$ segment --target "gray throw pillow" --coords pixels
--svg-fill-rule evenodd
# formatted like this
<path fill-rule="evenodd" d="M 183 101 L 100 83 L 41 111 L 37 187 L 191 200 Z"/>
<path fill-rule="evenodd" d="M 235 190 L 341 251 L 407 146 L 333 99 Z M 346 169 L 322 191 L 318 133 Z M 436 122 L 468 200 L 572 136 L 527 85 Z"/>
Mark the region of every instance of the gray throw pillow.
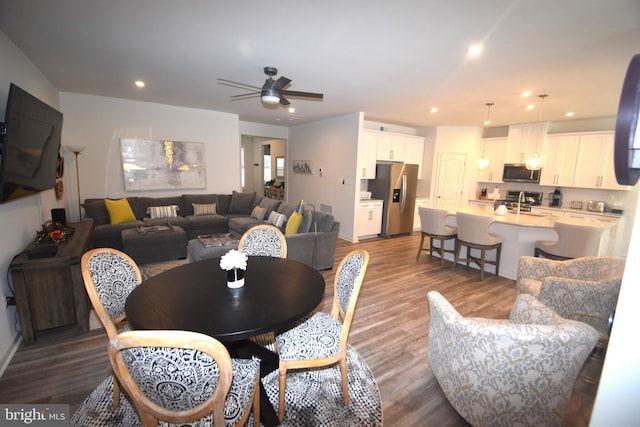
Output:
<path fill-rule="evenodd" d="M 240 193 L 233 190 L 229 211 L 230 214 L 243 214 L 250 215 L 252 211 L 252 206 L 256 193 Z"/>

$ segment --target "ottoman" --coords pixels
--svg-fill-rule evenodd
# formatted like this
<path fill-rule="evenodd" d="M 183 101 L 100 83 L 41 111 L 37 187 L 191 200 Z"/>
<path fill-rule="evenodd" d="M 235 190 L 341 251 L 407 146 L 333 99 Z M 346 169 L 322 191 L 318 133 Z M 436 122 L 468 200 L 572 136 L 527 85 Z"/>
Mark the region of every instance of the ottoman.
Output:
<path fill-rule="evenodd" d="M 185 231 L 181 227 L 170 225 L 164 226 L 152 226 L 146 227 L 142 226 L 130 229 L 126 229 L 122 231 L 122 239 L 124 252 L 130 256 L 137 264 L 141 264 L 186 258 L 187 254 L 187 240 Z"/>
<path fill-rule="evenodd" d="M 237 249 L 238 245 L 238 241 L 233 242 L 225 245 L 207 247 L 198 239 L 192 239 L 187 243 L 188 251 L 188 258 L 190 262 L 200 261 L 204 259 L 221 257 L 231 249 Z"/>

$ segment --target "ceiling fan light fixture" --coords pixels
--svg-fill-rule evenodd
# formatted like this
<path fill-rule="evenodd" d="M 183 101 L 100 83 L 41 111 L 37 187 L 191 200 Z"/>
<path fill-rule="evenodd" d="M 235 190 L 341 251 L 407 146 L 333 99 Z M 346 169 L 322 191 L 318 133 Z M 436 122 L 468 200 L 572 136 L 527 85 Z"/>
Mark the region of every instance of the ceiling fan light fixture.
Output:
<path fill-rule="evenodd" d="M 277 104 L 281 101 L 279 95 L 277 91 L 272 89 L 263 89 L 261 95 L 261 99 L 263 103 L 271 105 Z"/>

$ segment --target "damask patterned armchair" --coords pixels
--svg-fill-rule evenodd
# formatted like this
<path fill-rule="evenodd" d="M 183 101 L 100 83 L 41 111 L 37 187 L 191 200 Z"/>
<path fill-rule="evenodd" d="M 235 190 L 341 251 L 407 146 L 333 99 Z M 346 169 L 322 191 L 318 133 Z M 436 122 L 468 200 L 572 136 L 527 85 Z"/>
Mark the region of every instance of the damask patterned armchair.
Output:
<path fill-rule="evenodd" d="M 579 319 L 591 325 L 604 335 L 608 335 L 609 320 L 615 309 L 617 301 L 625 266 L 625 259 L 613 257 L 585 257 L 564 261 L 556 261 L 543 258 L 524 256 L 519 261 L 517 277 L 517 292 L 530 294 L 565 318 Z"/>
<path fill-rule="evenodd" d="M 530 295 L 522 294 L 517 297 L 509 320 L 498 320 L 462 317 L 440 293 L 428 292 L 430 308 L 430 322 L 428 338 L 428 357 L 432 370 L 446 397 L 459 414 L 474 426 L 528 426 L 533 425 L 558 426 L 562 424 L 566 408 L 577 376 L 584 362 L 598 340 L 598 333 L 587 324 L 562 318 Z"/>

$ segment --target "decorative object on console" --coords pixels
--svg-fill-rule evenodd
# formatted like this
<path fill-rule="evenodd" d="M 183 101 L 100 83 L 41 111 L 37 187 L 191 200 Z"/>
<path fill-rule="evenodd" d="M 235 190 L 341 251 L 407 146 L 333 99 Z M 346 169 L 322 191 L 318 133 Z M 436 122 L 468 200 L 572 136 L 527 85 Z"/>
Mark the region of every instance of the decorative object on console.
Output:
<path fill-rule="evenodd" d="M 487 107 L 487 118 L 484 123 L 483 140 L 483 152 L 482 156 L 478 161 L 477 166 L 478 170 L 486 170 L 489 165 L 489 159 L 486 158 L 486 142 L 488 130 L 487 126 L 491 124 L 490 118 L 490 114 L 491 106 L 495 104 L 490 102 L 485 104 Z"/>
<path fill-rule="evenodd" d="M 206 188 L 206 176 L 204 153 L 204 144 L 199 142 L 188 142 L 164 140 L 121 139 L 121 151 L 125 190 L 129 191 L 142 190 Z"/>
<path fill-rule="evenodd" d="M 543 139 L 544 132 L 543 131 L 542 118 L 542 114 L 544 99 L 549 95 L 545 94 L 541 94 L 537 96 L 540 98 L 539 129 L 540 135 L 536 140 L 536 144 L 534 152 L 530 158 L 526 162 L 526 167 L 528 170 L 535 171 L 542 169 L 542 161 L 539 154 L 538 149 L 538 139 Z"/>

